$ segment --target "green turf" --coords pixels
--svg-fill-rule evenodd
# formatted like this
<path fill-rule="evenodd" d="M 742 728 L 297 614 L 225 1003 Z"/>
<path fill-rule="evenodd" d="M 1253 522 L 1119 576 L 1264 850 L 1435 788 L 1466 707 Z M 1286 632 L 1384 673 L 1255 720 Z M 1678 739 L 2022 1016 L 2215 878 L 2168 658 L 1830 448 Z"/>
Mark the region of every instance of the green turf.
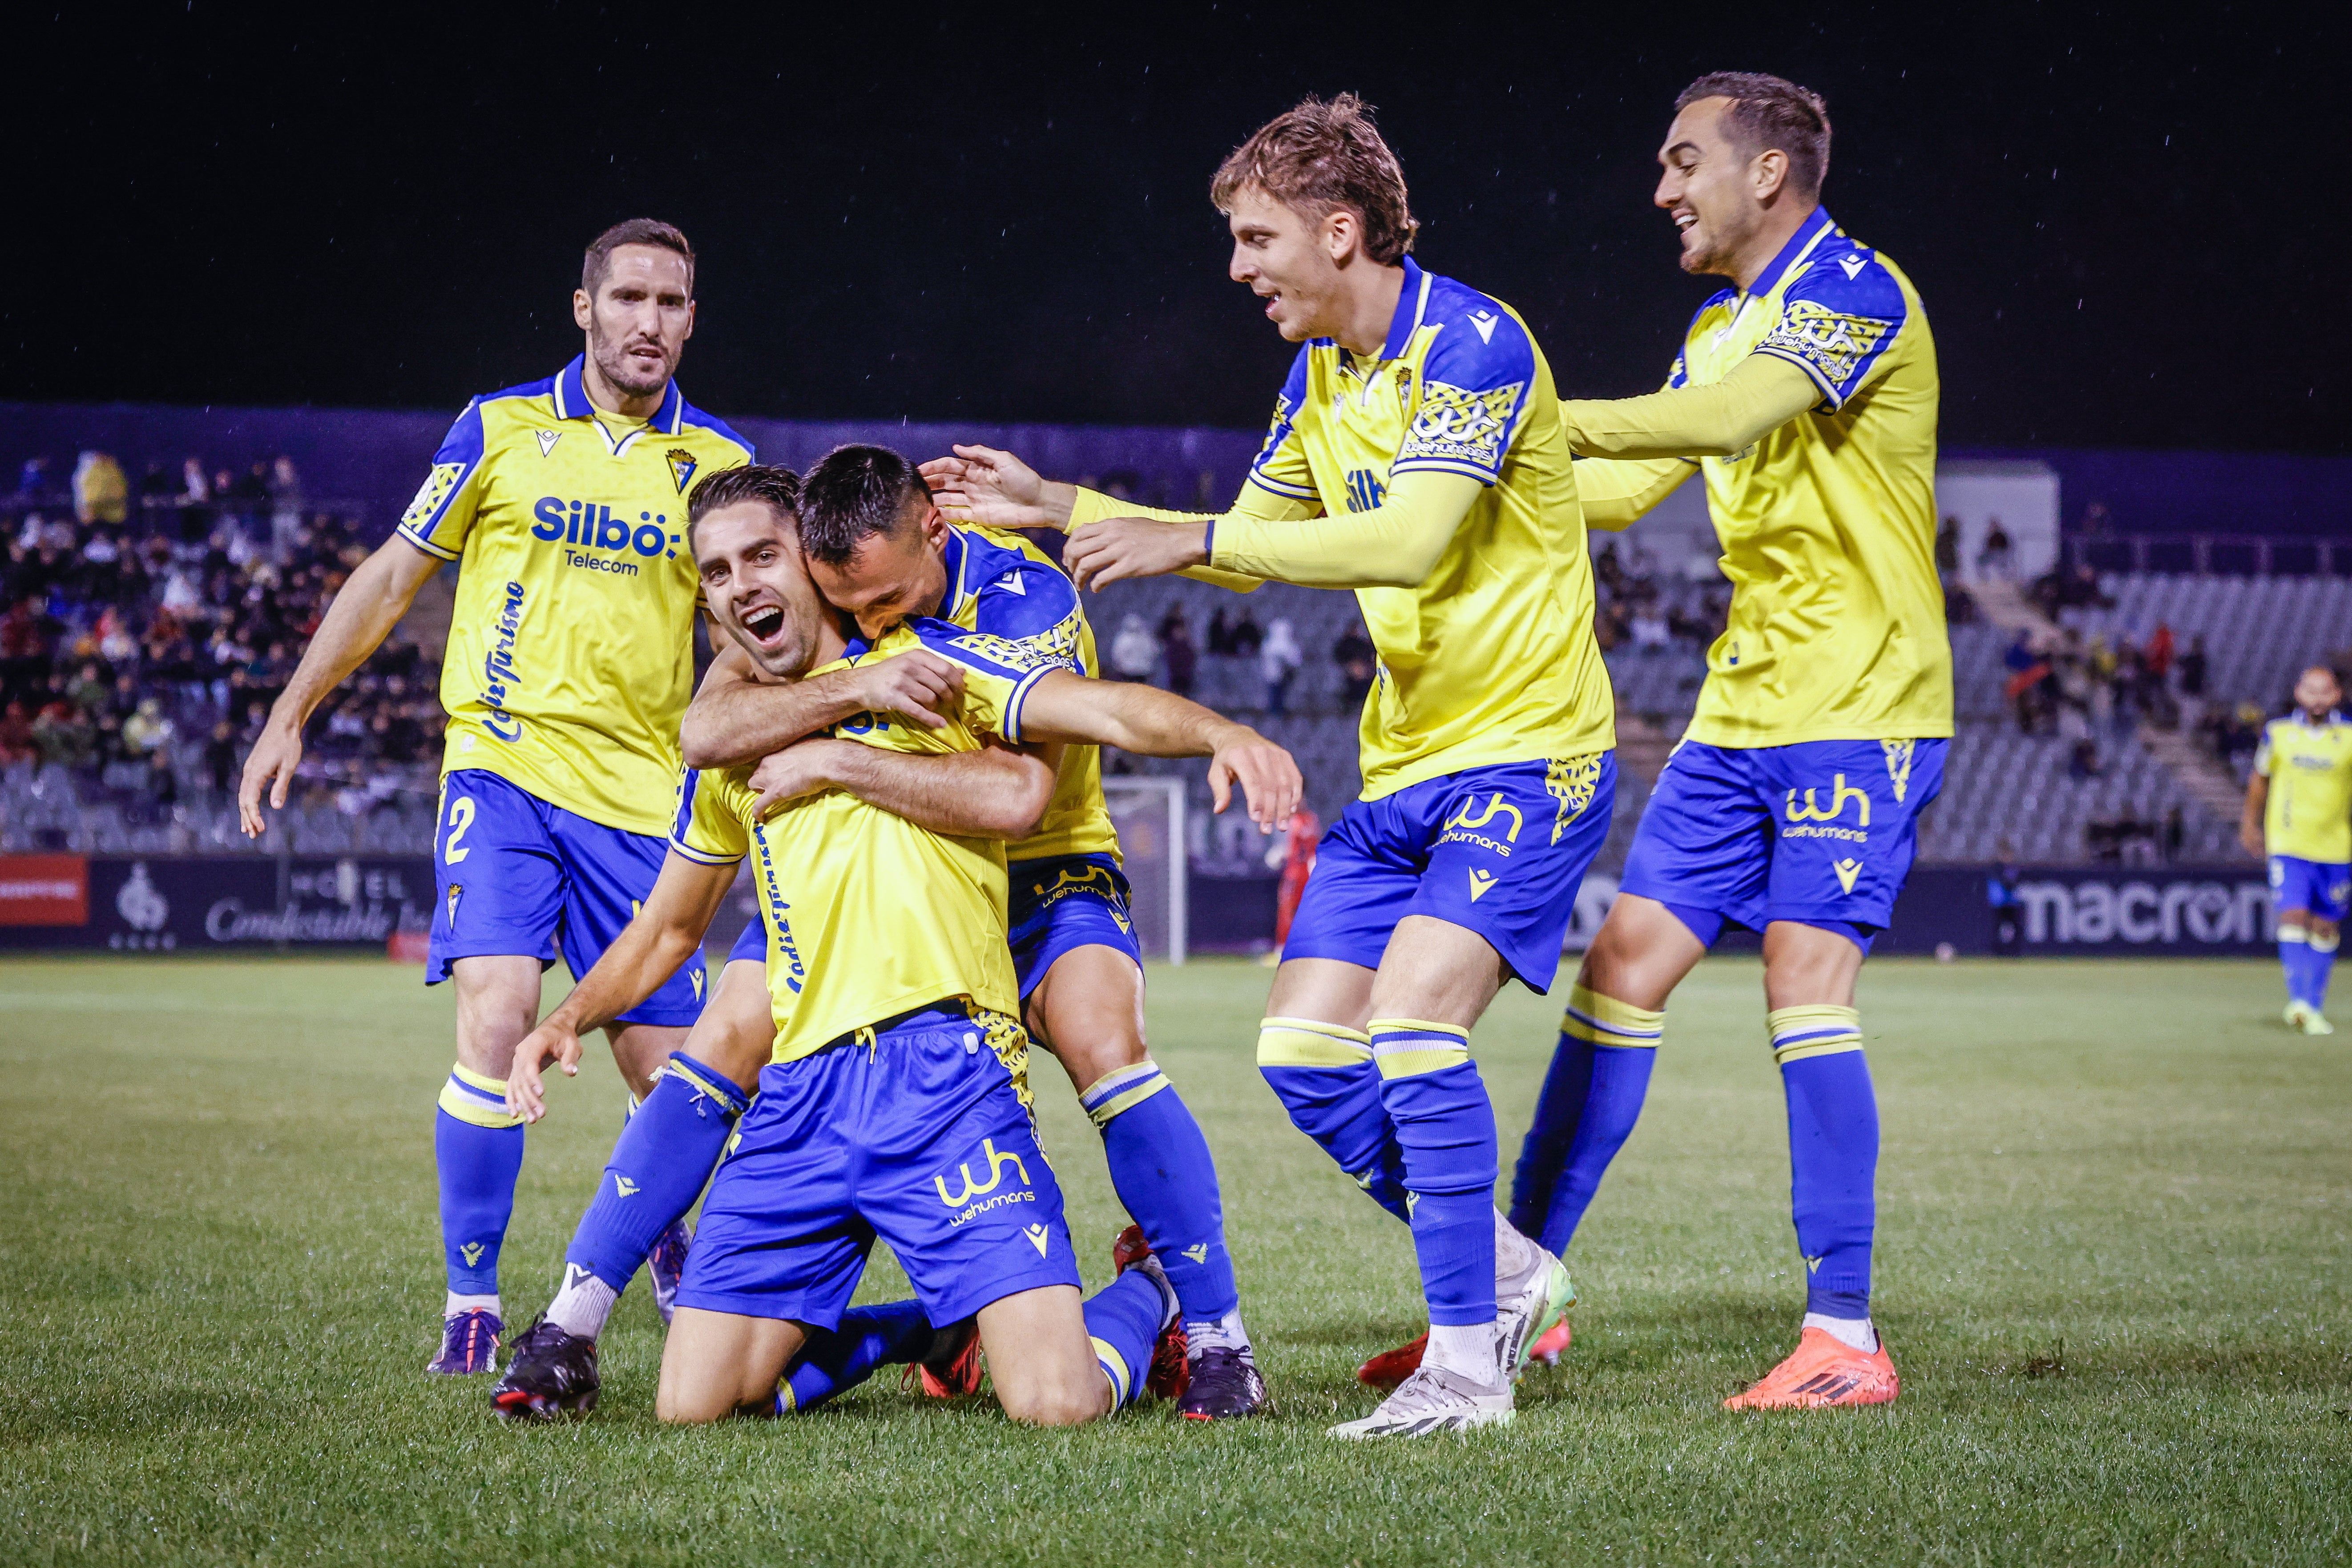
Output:
<path fill-rule="evenodd" d="M 1734 1416 L 1717 1403 L 1789 1348 L 1800 1310 L 1779 1089 L 1763 1041 L 1753 963 L 1706 964 L 1678 996 L 1647 1114 L 1570 1257 L 1584 1294 L 1570 1362 L 1525 1384 L 1516 1426 L 1465 1440 L 1343 1447 L 1321 1429 L 1370 1406 L 1352 1365 L 1420 1325 L 1407 1237 L 1289 1128 L 1250 1064 L 1265 972 L 1225 962 L 1152 975 L 1156 1051 L 1212 1132 L 1250 1320 L 1281 1405 L 1275 1419 L 1210 1430 L 1148 1407 L 1078 1433 L 1017 1430 L 986 1406 L 929 1407 L 879 1384 L 812 1416 L 675 1433 L 650 1419 L 659 1335 L 640 1284 L 607 1339 L 605 1405 L 592 1421 L 558 1429 L 507 1430 L 487 1417 L 487 1382 L 423 1378 L 440 1293 L 428 1129 L 448 1059 L 446 998 L 376 963 L 13 962 L 0 968 L 0 1563 L 112 1561 L 1108 1563 L 2341 1561 L 2352 1548 L 2352 1312 L 2346 1299 L 2352 1045 L 2290 1037 L 2275 1022 L 2273 966 L 2224 963 L 1874 964 L 1862 1000 L 1885 1111 L 1878 1304 L 1906 1391 L 1880 1411 Z M 619 1120 L 608 1061 L 558 1089 L 553 1121 L 535 1132 L 506 1261 L 510 1309 L 534 1310 Z M 1041 1075 L 1043 1117 L 1093 1282 L 1118 1220 L 1091 1131 L 1057 1080 Z M 1476 1038 L 1512 1151 L 1550 1046 L 1551 1005 L 1513 993 Z M 867 1294 L 895 1293 L 896 1269 L 877 1263 Z"/>

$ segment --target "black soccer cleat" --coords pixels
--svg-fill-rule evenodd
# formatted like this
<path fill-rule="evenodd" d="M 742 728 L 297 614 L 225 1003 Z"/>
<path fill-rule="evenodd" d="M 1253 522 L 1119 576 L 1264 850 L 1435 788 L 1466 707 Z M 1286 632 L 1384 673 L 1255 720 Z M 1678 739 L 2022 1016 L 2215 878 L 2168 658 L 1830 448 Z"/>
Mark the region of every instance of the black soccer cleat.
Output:
<path fill-rule="evenodd" d="M 491 1401 L 496 1415 L 511 1420 L 552 1420 L 567 1415 L 584 1415 L 593 1410 L 598 1398 L 597 1346 L 593 1340 L 573 1335 L 541 1317 L 529 1325 L 516 1340 L 512 1360 L 492 1391 Z"/>
<path fill-rule="evenodd" d="M 1190 1357 L 1189 1376 L 1179 1400 L 1179 1414 L 1184 1419 L 1204 1421 L 1242 1417 L 1257 1414 L 1268 1407 L 1268 1393 L 1264 1380 L 1248 1351 L 1213 1344 Z"/>

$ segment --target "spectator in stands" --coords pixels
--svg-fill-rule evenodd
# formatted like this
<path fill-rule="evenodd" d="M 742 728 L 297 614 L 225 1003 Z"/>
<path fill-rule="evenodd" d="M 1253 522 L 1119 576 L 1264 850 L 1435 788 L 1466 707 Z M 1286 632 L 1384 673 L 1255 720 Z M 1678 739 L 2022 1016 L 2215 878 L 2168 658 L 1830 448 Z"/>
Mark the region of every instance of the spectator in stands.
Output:
<path fill-rule="evenodd" d="M 1160 623 L 1159 635 L 1167 672 L 1167 689 L 1180 696 L 1191 697 L 1195 685 L 1199 648 L 1192 639 L 1188 618 L 1181 604 L 1171 604 Z"/>
<path fill-rule="evenodd" d="M 2147 672 L 2160 682 L 2168 679 L 2176 656 L 2175 636 L 2168 622 L 2159 620 L 2142 650 L 2144 662 Z"/>
<path fill-rule="evenodd" d="M 123 721 L 121 732 L 125 753 L 132 761 L 147 761 L 159 748 L 167 744 L 173 733 L 173 724 L 163 713 L 161 701 L 152 696 L 142 700 L 130 718 Z"/>
<path fill-rule="evenodd" d="M 1247 607 L 1244 607 L 1232 626 L 1231 650 L 1235 658 L 1255 659 L 1258 655 L 1264 640 L 1264 634 Z"/>
<path fill-rule="evenodd" d="M 1225 607 L 1220 604 L 1213 612 L 1207 629 L 1205 653 L 1212 658 L 1220 659 L 1234 657 L 1234 651 L 1233 628 Z"/>
<path fill-rule="evenodd" d="M 22 700 L 11 699 L 0 713 L 0 768 L 33 760 L 36 755 L 36 739 L 32 719 Z"/>
<path fill-rule="evenodd" d="M 72 769 L 87 766 L 95 759 L 96 731 L 84 708 L 60 695 L 47 704 L 34 721 L 34 736 L 42 763 Z"/>
<path fill-rule="evenodd" d="M 1130 613 L 1124 617 L 1113 642 L 1110 659 L 1111 672 L 1117 679 L 1148 683 L 1157 669 L 1160 647 L 1139 615 Z"/>
<path fill-rule="evenodd" d="M 2021 949 L 2023 904 L 2018 890 L 2021 877 L 2012 845 L 2005 839 L 2000 842 L 1999 862 L 1988 878 L 1988 900 L 1993 919 L 1993 952 L 2005 956 L 2016 956 Z"/>
<path fill-rule="evenodd" d="M 72 479 L 72 491 L 77 519 L 85 525 L 101 522 L 121 526 L 127 519 L 129 483 L 118 461 L 102 451 L 86 450 L 79 454 Z"/>
<path fill-rule="evenodd" d="M 2102 769 L 2095 742 L 2086 734 L 2074 740 L 2070 755 L 2069 776 L 2078 783 L 2101 776 Z"/>
<path fill-rule="evenodd" d="M 16 494 L 20 500 L 39 500 L 48 492 L 48 459 L 45 457 L 28 457 L 20 464 Z"/>
<path fill-rule="evenodd" d="M 304 492 L 296 467 L 289 457 L 280 454 L 273 461 L 266 482 L 271 519 L 271 553 L 280 563 L 291 560 L 296 551 L 296 536 L 301 531 Z"/>
<path fill-rule="evenodd" d="M 1288 617 L 1276 617 L 1271 622 L 1259 652 L 1260 671 L 1265 685 L 1265 710 L 1271 717 L 1286 716 L 1287 691 L 1296 674 L 1304 663 L 1304 654 Z"/>
<path fill-rule="evenodd" d="M 1649 653 L 1666 650 L 1672 640 L 1671 627 L 1654 599 L 1639 604 L 1633 612 L 1631 624 L 1633 645 L 1637 652 Z"/>
<path fill-rule="evenodd" d="M 1342 687 L 1346 701 L 1351 706 L 1360 705 L 1366 699 L 1375 680 L 1377 669 L 1377 651 L 1360 622 L 1352 622 L 1333 645 L 1332 660 L 1340 671 Z"/>
<path fill-rule="evenodd" d="M 2180 700 L 2180 724 L 2193 731 L 2200 727 L 2203 720 L 2205 690 L 2208 670 L 2208 657 L 2202 634 L 2194 634 L 2186 651 L 2180 654 L 2177 661 L 2178 685 Z"/>
<path fill-rule="evenodd" d="M 1979 576 L 1994 580 L 2005 580 L 2010 576 L 2012 542 L 2009 534 L 1997 516 L 1988 518 L 1987 531 L 1976 562 Z"/>
<path fill-rule="evenodd" d="M 226 719 L 215 723 L 204 752 L 204 765 L 207 781 L 215 795 L 225 795 L 231 791 L 237 778 L 241 763 L 240 752 L 234 727 Z"/>
<path fill-rule="evenodd" d="M 1934 557 L 1939 578 L 1948 588 L 1958 576 L 1960 550 L 1959 536 L 1960 525 L 1958 517 L 1947 513 L 1939 521 L 1934 542 Z"/>

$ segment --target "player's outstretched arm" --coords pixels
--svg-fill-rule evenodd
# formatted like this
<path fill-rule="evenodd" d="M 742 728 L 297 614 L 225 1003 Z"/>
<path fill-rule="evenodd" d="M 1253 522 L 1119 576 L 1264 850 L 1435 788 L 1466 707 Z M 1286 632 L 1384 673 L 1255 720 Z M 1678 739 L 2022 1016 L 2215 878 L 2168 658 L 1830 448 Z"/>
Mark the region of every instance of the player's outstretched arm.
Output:
<path fill-rule="evenodd" d="M 1021 700 L 1020 727 L 1023 737 L 1109 745 L 1140 755 L 1169 757 L 1209 756 L 1209 781 L 1216 811 L 1224 811 L 1235 782 L 1243 788 L 1250 817 L 1266 833 L 1288 823 L 1304 791 L 1299 771 L 1291 754 L 1251 730 L 1184 698 L 1138 683 L 1099 681 L 1057 668 L 1040 677 Z"/>
<path fill-rule="evenodd" d="M 1751 353 L 1717 384 L 1673 388 L 1628 399 L 1564 402 L 1561 417 L 1571 450 L 1588 457 L 1624 458 L 1729 457 L 1738 454 L 1777 427 L 1822 402 L 1822 391 L 1801 368 L 1774 353 Z"/>
<path fill-rule="evenodd" d="M 1140 518 L 1112 518 L 1074 533 L 1065 552 L 1065 563 L 1082 588 L 1213 563 L 1255 577 L 1322 588 L 1414 587 L 1424 582 L 1484 488 L 1468 475 L 1437 470 L 1410 470 L 1397 476 L 1383 503 L 1371 510 L 1277 522 L 1234 517 L 1175 524 Z"/>
<path fill-rule="evenodd" d="M 936 504 L 951 521 L 1007 529 L 1059 529 L 1075 533 L 1105 517 L 1139 516 L 1176 524 L 1206 522 L 1209 515 L 1134 506 L 1066 483 L 1046 481 L 1012 453 L 979 446 L 954 446 L 950 456 L 921 465 Z M 1257 516 L 1273 520 L 1311 515 L 1314 510 L 1247 485 L 1232 515 Z M 1204 565 L 1183 567 L 1180 574 L 1237 593 L 1253 592 L 1264 580 Z"/>
<path fill-rule="evenodd" d="M 1034 832 L 1052 798 L 1056 771 L 1047 757 L 993 742 L 978 752 L 927 755 L 899 752 L 849 741 L 819 737 L 801 741 L 765 758 L 748 781 L 758 794 L 757 813 L 763 819 L 789 801 L 835 787 L 928 830 L 950 836 L 1020 839 Z"/>
<path fill-rule="evenodd" d="M 757 678 L 749 657 L 730 642 L 723 642 L 681 724 L 681 747 L 686 765 L 701 770 L 746 765 L 859 712 L 896 712 L 928 729 L 939 729 L 946 722 L 937 710 L 954 700 L 961 689 L 962 673 L 952 662 L 920 649 L 867 666 L 833 672 L 793 683 L 763 682 Z"/>
<path fill-rule="evenodd" d="M 247 837 L 258 837 L 265 829 L 261 801 L 267 790 L 270 808 L 282 808 L 303 752 L 302 730 L 322 699 L 382 645 L 424 584 L 444 563 L 396 536 L 377 548 L 349 577 L 303 655 L 247 757 L 238 791 L 239 824 Z"/>
<path fill-rule="evenodd" d="M 533 1122 L 546 1114 L 542 1072 L 549 1061 L 557 1063 L 566 1076 L 576 1076 L 583 1032 L 607 1023 L 648 998 L 696 953 L 712 919 L 736 879 L 737 862 L 704 863 L 671 849 L 643 907 L 575 987 L 517 1048 L 508 1078 L 508 1102 L 511 1113 Z"/>
<path fill-rule="evenodd" d="M 1678 458 L 1643 460 L 1591 458 L 1575 461 L 1573 469 L 1582 517 L 1588 528 L 1620 532 L 1661 502 L 1697 469 L 1691 461 Z"/>

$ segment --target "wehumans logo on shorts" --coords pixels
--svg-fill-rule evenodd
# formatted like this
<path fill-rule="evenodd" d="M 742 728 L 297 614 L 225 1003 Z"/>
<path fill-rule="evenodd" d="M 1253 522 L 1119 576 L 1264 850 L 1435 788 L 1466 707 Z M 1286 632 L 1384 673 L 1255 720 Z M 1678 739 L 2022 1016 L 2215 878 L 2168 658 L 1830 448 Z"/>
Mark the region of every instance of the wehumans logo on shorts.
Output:
<path fill-rule="evenodd" d="M 1475 800 L 1465 800 L 1452 817 L 1445 821 L 1440 842 L 1465 842 L 1478 845 L 1507 858 L 1525 823 L 1518 808 L 1507 801 L 1501 792 L 1495 792 L 1487 803 L 1473 816 Z M 1507 812 L 1509 818 L 1509 828 L 1502 840 L 1470 830 L 1485 827 Z"/>
<path fill-rule="evenodd" d="M 960 1211 L 950 1224 L 956 1226 L 1002 1204 L 1035 1201 L 1024 1163 L 1017 1152 L 997 1152 L 992 1139 L 983 1141 L 982 1152 L 986 1162 L 986 1182 L 975 1184 L 967 1163 L 957 1166 L 962 1191 L 950 1194 L 943 1176 L 934 1175 L 934 1184 L 944 1205 Z M 1009 1163 L 1018 1173 L 1023 1191 L 1008 1192 L 982 1202 L 974 1201 L 994 1192 L 1002 1179 L 1003 1167 Z"/>
<path fill-rule="evenodd" d="M 1858 805 L 1858 826 L 1854 828 L 1822 826 L 1796 826 L 1783 829 L 1782 837 L 1823 837 L 1865 842 L 1871 816 L 1870 802 L 1865 791 L 1846 785 L 1843 773 L 1833 775 L 1832 801 L 1825 811 L 1818 805 L 1815 788 L 1806 788 L 1802 806 L 1799 805 L 1795 788 L 1788 790 L 1785 815 L 1790 824 L 1819 823 L 1825 825 L 1838 821 L 1849 799 Z"/>

